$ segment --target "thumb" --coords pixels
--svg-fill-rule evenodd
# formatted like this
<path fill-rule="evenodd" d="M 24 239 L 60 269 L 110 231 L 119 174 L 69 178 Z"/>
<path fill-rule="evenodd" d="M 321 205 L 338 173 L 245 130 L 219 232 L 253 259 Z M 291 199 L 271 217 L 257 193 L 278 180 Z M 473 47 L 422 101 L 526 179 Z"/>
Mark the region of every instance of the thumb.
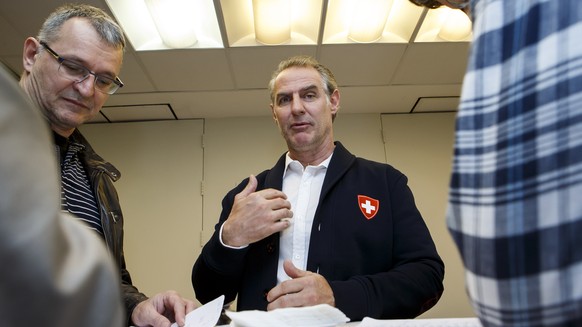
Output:
<path fill-rule="evenodd" d="M 285 260 L 283 265 L 285 273 L 291 278 L 293 279 L 305 276 L 307 272 L 296 267 L 293 264 L 290 260 Z"/>
<path fill-rule="evenodd" d="M 250 175 L 249 178 L 248 182 L 244 189 L 239 193 L 239 196 L 245 197 L 249 195 L 255 191 L 258 184 L 256 177 L 254 175 Z"/>

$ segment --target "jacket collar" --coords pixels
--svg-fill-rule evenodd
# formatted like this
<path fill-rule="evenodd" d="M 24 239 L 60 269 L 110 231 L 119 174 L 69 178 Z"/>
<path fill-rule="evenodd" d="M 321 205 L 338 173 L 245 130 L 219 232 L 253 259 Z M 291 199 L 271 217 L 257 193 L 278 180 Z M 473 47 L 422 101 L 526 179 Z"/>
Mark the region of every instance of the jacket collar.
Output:
<path fill-rule="evenodd" d="M 103 171 L 110 176 L 113 181 L 117 181 L 121 177 L 121 173 L 117 168 L 107 161 L 105 160 L 95 152 L 90 144 L 77 128 L 76 128 L 69 138 L 70 142 L 75 142 L 81 144 L 85 146 L 84 156 L 84 160 L 92 179 L 93 171 L 98 170 Z"/>
<path fill-rule="evenodd" d="M 335 146 L 334 153 L 331 159 L 322 188 L 321 198 L 323 198 L 325 195 L 331 188 L 345 173 L 353 163 L 355 161 L 356 157 L 352 154 L 338 141 L 334 142 Z M 265 188 L 274 188 L 280 190 L 282 189 L 282 183 L 286 160 L 286 152 L 279 159 L 275 165 L 267 175 L 265 181 Z"/>
<path fill-rule="evenodd" d="M 337 183 L 353 164 L 356 158 L 353 154 L 352 154 L 338 141 L 336 141 L 335 144 L 334 154 L 331 160 L 323 183 L 322 190 L 320 198 L 323 199 L 332 187 Z"/>

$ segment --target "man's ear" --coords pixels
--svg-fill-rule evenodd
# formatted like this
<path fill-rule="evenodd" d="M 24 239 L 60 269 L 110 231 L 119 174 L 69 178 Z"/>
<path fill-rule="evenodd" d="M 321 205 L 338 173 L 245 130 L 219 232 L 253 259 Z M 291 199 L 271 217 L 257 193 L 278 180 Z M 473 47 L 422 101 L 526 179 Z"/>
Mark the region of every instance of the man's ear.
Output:
<path fill-rule="evenodd" d="M 332 116 L 335 116 L 339 110 L 340 106 L 340 93 L 338 89 L 336 89 L 330 96 L 330 104 Z"/>
<path fill-rule="evenodd" d="M 275 114 L 274 106 L 271 102 L 270 106 L 272 113 L 273 118 L 276 124 L 278 125 L 278 121 L 277 118 Z"/>
<path fill-rule="evenodd" d="M 40 44 L 34 37 L 30 37 L 25 40 L 24 44 L 23 55 L 23 67 L 26 72 L 30 72 L 34 63 L 35 63 L 40 48 Z"/>

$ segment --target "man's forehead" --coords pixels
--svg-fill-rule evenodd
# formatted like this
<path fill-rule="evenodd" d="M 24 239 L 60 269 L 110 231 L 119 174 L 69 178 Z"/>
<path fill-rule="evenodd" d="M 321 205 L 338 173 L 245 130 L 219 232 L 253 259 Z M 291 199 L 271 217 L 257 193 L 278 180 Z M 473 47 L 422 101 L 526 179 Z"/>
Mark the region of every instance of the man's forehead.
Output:
<path fill-rule="evenodd" d="M 301 69 L 290 68 L 280 73 L 276 80 L 275 85 L 276 93 L 284 93 L 317 89 L 321 89 L 323 88 L 320 76 L 319 75 L 316 70 L 303 67 L 297 67 Z"/>

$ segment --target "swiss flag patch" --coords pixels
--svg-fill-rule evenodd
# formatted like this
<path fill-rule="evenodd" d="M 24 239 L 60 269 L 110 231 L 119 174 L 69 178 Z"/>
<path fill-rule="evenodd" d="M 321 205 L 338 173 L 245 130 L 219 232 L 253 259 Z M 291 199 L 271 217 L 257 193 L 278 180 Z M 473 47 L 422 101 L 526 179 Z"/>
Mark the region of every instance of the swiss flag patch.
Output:
<path fill-rule="evenodd" d="M 362 195 L 358 195 L 358 204 L 361 211 L 366 218 L 366 219 L 370 220 L 371 219 L 375 216 L 379 209 L 379 201 L 370 197 Z"/>

